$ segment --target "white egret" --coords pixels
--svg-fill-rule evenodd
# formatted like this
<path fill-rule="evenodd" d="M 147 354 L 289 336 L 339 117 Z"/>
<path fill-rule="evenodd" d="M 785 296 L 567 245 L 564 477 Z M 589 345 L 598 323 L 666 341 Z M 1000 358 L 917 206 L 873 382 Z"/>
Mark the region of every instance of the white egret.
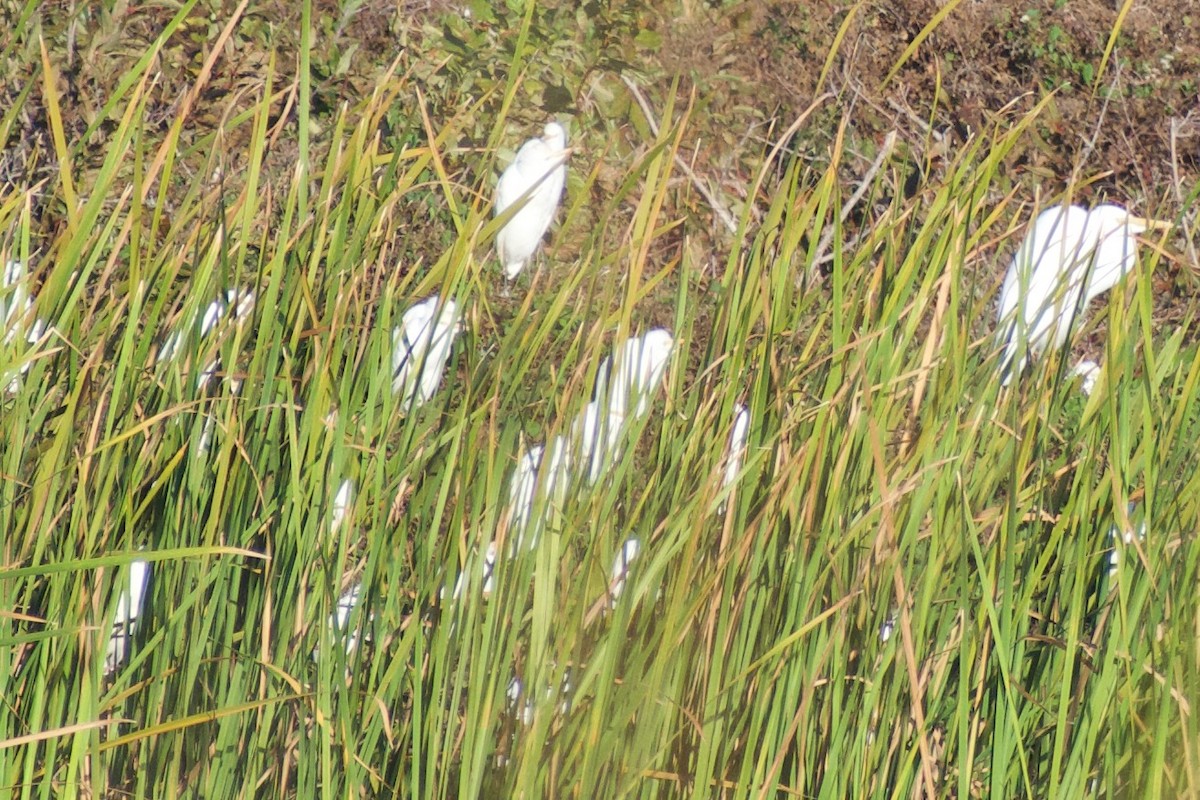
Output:
<path fill-rule="evenodd" d="M 521 699 L 524 693 L 523 682 L 518 676 L 514 675 L 510 682 L 506 691 L 506 696 L 509 702 L 509 710 L 526 728 L 532 724 L 534 716 L 534 706 L 532 697 L 527 696 L 522 704 Z"/>
<path fill-rule="evenodd" d="M 140 617 L 146 588 L 150 575 L 150 566 L 148 562 L 140 559 L 130 563 L 127 583 L 122 589 L 118 598 L 116 613 L 111 627 L 106 651 L 105 674 L 110 674 L 122 664 L 127 656 L 130 641 L 135 632 L 137 621 Z"/>
<path fill-rule="evenodd" d="M 234 310 L 233 323 L 241 323 L 248 319 L 255 306 L 256 296 L 254 291 L 247 289 L 226 289 L 219 297 L 208 304 L 199 316 L 200 327 L 199 336 L 204 337 L 214 330 L 225 317 L 232 305 Z M 191 316 L 164 339 L 157 358 L 158 363 L 172 360 L 178 356 L 188 341 L 193 326 L 197 321 L 197 316 Z M 205 380 L 209 377 L 202 373 Z"/>
<path fill-rule="evenodd" d="M 453 343 L 460 329 L 460 311 L 454 300 L 446 299 L 443 303 L 436 294 L 409 308 L 403 315 L 400 326 L 392 330 L 393 350 L 392 357 L 393 375 L 392 388 L 401 398 L 402 405 L 406 408 L 419 406 L 431 399 L 440 384 Z"/>
<path fill-rule="evenodd" d="M 1081 380 L 1080 388 L 1084 395 L 1089 397 L 1094 390 L 1100 374 L 1100 366 L 1095 362 L 1087 359 L 1079 361 L 1072 369 L 1070 373 L 1074 376 L 1079 376 Z"/>
<path fill-rule="evenodd" d="M 495 541 L 489 543 L 485 550 L 479 566 L 481 594 L 485 597 L 489 596 L 494 589 L 494 572 L 497 555 L 497 547 Z M 466 587 L 468 569 L 464 569 L 457 577 L 452 591 L 448 593 L 445 586 L 440 590 L 439 595 L 442 600 L 448 599 L 448 594 L 451 599 L 458 600 L 462 595 Z"/>
<path fill-rule="evenodd" d="M 1059 348 L 1066 343 L 1074 317 L 1080 313 L 1089 301 L 1113 287 L 1135 264 L 1136 234 L 1149 230 L 1170 228 L 1169 223 L 1135 217 L 1119 206 L 1106 204 L 1089 211 L 1079 206 L 1055 207 L 1043 211 L 1031 225 L 1008 270 L 1001 290 L 998 313 L 998 336 L 1004 351 L 1001 366 L 1005 386 L 1024 367 L 1028 352 L 1036 356 L 1049 347 Z"/>
<path fill-rule="evenodd" d="M 334 611 L 328 619 L 328 625 L 333 638 L 344 637 L 344 651 L 347 657 L 352 655 L 359 641 L 359 631 L 352 626 L 352 616 L 362 600 L 363 584 L 361 580 L 352 585 L 339 597 Z M 314 661 L 318 661 L 321 655 L 319 647 L 312 650 L 311 657 Z M 369 625 L 374 619 L 374 614 L 369 614 L 363 625 Z M 370 642 L 370 633 L 368 629 L 364 633 L 366 641 Z"/>
<path fill-rule="evenodd" d="M 743 461 L 747 444 L 748 430 L 750 419 L 749 409 L 739 402 L 735 407 L 734 414 L 734 420 L 729 439 L 722 489 L 730 487 L 736 480 Z M 718 508 L 718 514 L 724 514 L 727 504 L 723 499 Z"/>
<path fill-rule="evenodd" d="M 354 497 L 355 484 L 351 479 L 345 479 L 341 483 L 333 499 L 330 520 L 330 532 L 335 534 L 341 526 L 352 509 Z"/>
<path fill-rule="evenodd" d="M 878 633 L 878 637 L 881 642 L 885 643 L 890 640 L 895 631 L 895 627 L 898 619 L 898 610 L 893 609 L 888 616 L 880 626 Z"/>
<path fill-rule="evenodd" d="M 566 161 L 569 153 L 566 147 L 567 134 L 563 126 L 555 121 L 545 125 L 543 137 L 527 140 L 519 149 L 513 162 L 502 174 L 497 185 L 494 212 L 497 217 L 524 198 L 524 203 L 503 226 L 496 238 L 496 249 L 507 279 L 514 280 L 535 252 L 552 221 L 560 201 L 566 181 Z"/>
<path fill-rule="evenodd" d="M 237 326 L 248 320 L 256 302 L 256 293 L 248 289 L 226 289 L 219 297 L 208 304 L 199 316 L 199 337 L 203 338 L 214 332 L 226 319 L 231 306 L 234 314 L 227 324 Z M 191 316 L 165 338 L 156 360 L 161 363 L 173 360 L 180 354 L 189 340 L 192 329 L 197 321 L 197 316 Z M 219 357 L 213 357 L 198 374 L 195 382 L 198 389 L 204 389 L 219 369 Z M 240 391 L 241 380 L 230 378 L 230 385 L 234 395 Z"/>
<path fill-rule="evenodd" d="M 190 315 L 164 338 L 157 355 L 157 363 L 170 362 L 179 356 L 189 341 L 195 327 L 199 323 L 198 337 L 202 339 L 210 335 L 222 337 L 228 334 L 230 328 L 234 328 L 248 321 L 256 303 L 255 291 L 245 288 L 224 290 L 198 314 Z M 210 448 L 217 421 L 212 414 L 203 411 L 205 418 L 197 444 L 197 452 L 202 455 L 207 454 Z M 196 388 L 202 391 L 216 374 L 220 366 L 220 356 L 210 359 L 198 373 L 196 379 Z M 235 377 L 229 377 L 229 385 L 233 394 L 239 394 L 242 381 Z M 232 317 L 227 316 L 232 307 Z"/>
<path fill-rule="evenodd" d="M 595 484 L 613 460 L 619 447 L 624 419 L 622 415 L 610 411 L 602 413 L 601 401 L 591 400 L 572 424 L 572 435 L 579 446 L 581 466 L 586 466 L 589 484 Z"/>
<path fill-rule="evenodd" d="M 38 319 L 27 325 L 26 317 L 33 305 L 34 298 L 29 290 L 26 272 L 23 262 L 16 260 L 8 260 L 5 265 L 0 281 L 0 328 L 4 345 L 10 345 L 19 337 L 29 344 L 36 344 L 46 331 L 46 321 Z M 29 369 L 30 363 L 27 359 L 19 368 L 10 372 L 6 390 L 11 394 L 17 392 L 21 385 L 21 378 Z"/>
<path fill-rule="evenodd" d="M 587 467 L 589 483 L 595 484 L 613 461 L 628 429 L 627 422 L 645 415 L 649 408 L 650 395 L 660 384 L 673 349 L 673 339 L 665 329 L 653 329 L 644 335 L 629 338 L 617 349 L 612 357 L 606 357 L 598 368 L 592 402 L 588 403 L 572 425 L 572 440 L 579 445 L 579 464 Z"/>
<path fill-rule="evenodd" d="M 1112 550 L 1109 556 L 1108 576 L 1114 576 L 1119 572 L 1122 554 L 1123 550 L 1135 548 L 1135 537 L 1138 543 L 1145 542 L 1147 529 L 1147 520 L 1144 515 L 1134 529 L 1121 530 L 1117 521 L 1113 524 L 1108 532 L 1108 538 L 1112 545 Z M 1136 510 L 1136 503 L 1130 502 L 1127 511 L 1127 515 L 1132 518 Z M 1122 545 L 1117 544 L 1118 537 L 1122 540 Z"/>
<path fill-rule="evenodd" d="M 527 692 L 520 674 L 514 674 L 506 690 L 509 712 L 526 727 L 532 724 L 535 711 L 535 703 L 534 692 Z M 572 681 L 572 670 L 568 666 L 564 672 L 558 694 L 563 698 L 559 705 L 559 712 L 564 715 L 570 714 L 572 706 L 572 696 L 574 688 Z M 556 694 L 552 685 L 547 685 L 544 692 L 545 703 L 552 703 Z"/>
<path fill-rule="evenodd" d="M 610 574 L 609 590 L 610 602 L 610 607 L 615 607 L 616 602 L 622 594 L 632 563 L 637 557 L 640 551 L 640 543 L 637 538 L 631 537 L 624 542 L 614 561 Z"/>
<path fill-rule="evenodd" d="M 649 331 L 644 336 L 628 338 L 615 353 L 613 358 L 606 358 L 598 368 L 594 394 L 594 400 L 606 402 L 609 415 L 624 419 L 628 414 L 629 401 L 634 400 L 633 417 L 643 417 L 648 409 L 649 397 L 662 380 L 668 362 L 673 350 L 673 337 L 665 330 L 660 328 Z M 615 376 L 612 362 L 614 357 L 616 361 Z"/>
<path fill-rule="evenodd" d="M 562 493 L 567 487 L 571 478 L 571 447 L 567 436 L 559 435 L 550 441 L 548 458 L 542 445 L 532 446 L 522 457 L 510 482 L 509 504 L 512 536 L 509 548 L 509 558 L 513 558 L 523 549 L 532 550 L 536 545 L 542 529 L 556 503 L 561 502 Z M 541 503 L 541 513 L 535 517 L 534 508 Z"/>
<path fill-rule="evenodd" d="M 538 473 L 543 454 L 543 446 L 533 445 L 520 459 L 510 484 L 509 498 L 510 520 L 510 530 L 515 533 L 514 542 L 510 549 L 513 553 L 520 548 L 527 527 L 532 516 L 538 482 Z"/>

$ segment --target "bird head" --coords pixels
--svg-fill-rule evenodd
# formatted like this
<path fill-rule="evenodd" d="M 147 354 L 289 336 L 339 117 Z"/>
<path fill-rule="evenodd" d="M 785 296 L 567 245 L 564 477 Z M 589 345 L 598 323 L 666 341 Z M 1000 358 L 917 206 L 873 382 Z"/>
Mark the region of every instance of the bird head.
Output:
<path fill-rule="evenodd" d="M 409 308 L 402 316 L 402 326 L 406 333 L 413 337 L 418 336 L 423 331 L 429 327 L 433 320 L 440 298 L 436 294 Z"/>
<path fill-rule="evenodd" d="M 1114 204 L 1102 204 L 1097 206 L 1089 212 L 1089 222 L 1097 226 L 1096 230 L 1101 237 L 1118 232 L 1128 235 L 1135 235 L 1152 230 L 1164 231 L 1169 230 L 1172 226 L 1171 222 L 1135 216 L 1122 207 Z"/>
<path fill-rule="evenodd" d="M 555 150 L 566 150 L 567 134 L 565 129 L 560 123 L 552 121 L 546 124 L 544 128 L 543 142 L 549 147 Z"/>
<path fill-rule="evenodd" d="M 657 369 L 659 365 L 665 363 L 670 356 L 673 348 L 673 337 L 665 330 L 660 328 L 649 331 L 644 338 L 642 358 L 651 364 L 653 369 Z"/>
<path fill-rule="evenodd" d="M 1168 230 L 1172 223 L 1134 216 L 1122 207 L 1111 204 L 1102 204 L 1089 211 L 1085 240 L 1096 243 L 1095 259 L 1088 283 L 1085 301 L 1088 301 L 1111 288 L 1133 268 L 1135 261 L 1136 235 L 1151 230 Z"/>

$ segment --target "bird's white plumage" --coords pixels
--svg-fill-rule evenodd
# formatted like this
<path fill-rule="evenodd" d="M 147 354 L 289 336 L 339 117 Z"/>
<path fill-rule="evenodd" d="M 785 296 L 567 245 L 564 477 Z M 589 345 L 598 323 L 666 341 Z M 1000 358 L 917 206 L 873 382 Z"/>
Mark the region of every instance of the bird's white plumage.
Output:
<path fill-rule="evenodd" d="M 338 598 L 334 612 L 329 616 L 328 625 L 333 638 L 341 637 L 346 656 L 352 655 L 359 641 L 359 631 L 353 625 L 353 615 L 361 603 L 364 586 L 360 580 L 352 585 Z M 370 631 L 365 628 L 374 620 L 374 614 L 369 614 L 363 624 L 365 639 L 370 642 Z M 314 661 L 319 660 L 320 654 L 319 648 L 314 648 L 312 655 Z"/>
<path fill-rule="evenodd" d="M 1090 396 L 1094 390 L 1101 372 L 1100 365 L 1093 361 L 1084 359 L 1077 363 L 1072 369 L 1071 374 L 1080 378 L 1080 389 L 1085 396 Z"/>
<path fill-rule="evenodd" d="M 393 375 L 392 390 L 400 396 L 403 407 L 408 408 L 418 406 L 428 401 L 437 391 L 455 339 L 459 331 L 460 312 L 456 303 L 451 298 L 441 302 L 438 295 L 434 295 L 406 310 L 402 318 L 401 325 L 393 330 L 393 351 L 392 355 Z"/>
<path fill-rule="evenodd" d="M 1147 520 L 1144 514 L 1135 528 L 1122 530 L 1116 521 L 1108 532 L 1108 540 L 1113 545 L 1109 557 L 1109 568 L 1108 573 L 1110 577 L 1119 574 L 1123 551 L 1129 549 L 1137 550 L 1140 545 L 1135 545 L 1135 537 L 1138 543 L 1145 543 L 1147 530 Z M 1131 524 L 1136 510 L 1136 504 L 1131 502 L 1128 507 L 1127 514 L 1130 518 Z M 1116 543 L 1119 538 L 1122 544 Z M 1133 563 L 1137 563 L 1135 557 Z"/>
<path fill-rule="evenodd" d="M 609 593 L 610 599 L 610 607 L 615 605 L 622 593 L 633 561 L 637 558 L 640 551 L 640 543 L 637 538 L 631 537 L 625 541 L 615 558 L 610 573 Z"/>
<path fill-rule="evenodd" d="M 223 338 L 234 328 L 246 322 L 250 317 L 256 302 L 256 292 L 243 288 L 225 290 L 218 298 L 209 303 L 199 315 L 199 338 L 203 339 L 211 334 Z M 157 358 L 159 363 L 168 362 L 178 357 L 188 342 L 197 318 L 194 314 L 175 329 L 164 339 Z M 196 379 L 196 388 L 204 390 L 220 368 L 220 356 L 210 359 L 198 373 Z M 235 377 L 230 377 L 229 384 L 234 395 L 240 391 L 241 381 Z M 227 317 L 231 307 L 233 311 L 232 319 Z"/>
<path fill-rule="evenodd" d="M 17 260 L 8 260 L 5 265 L 0 281 L 0 331 L 4 345 L 10 345 L 19 338 L 29 344 L 36 344 L 45 332 L 47 327 L 44 320 L 39 319 L 29 323 L 26 318 L 35 300 L 29 289 L 24 262 Z M 18 368 L 6 372 L 7 390 L 11 395 L 21 388 L 21 378 L 30 368 L 30 361 L 26 360 Z"/>
<path fill-rule="evenodd" d="M 537 445 L 528 448 L 518 460 L 509 482 L 508 508 L 509 534 L 506 557 L 511 559 L 535 548 L 542 532 L 556 511 L 560 510 L 576 473 L 585 468 L 590 483 L 595 483 L 612 463 L 628 432 L 627 420 L 643 415 L 648 411 L 649 396 L 662 381 L 674 344 L 671 335 L 663 329 L 655 329 L 642 336 L 630 338 L 615 350 L 614 357 L 605 359 L 598 370 L 594 398 L 571 423 L 565 432 L 552 437 L 545 446 Z M 490 593 L 493 582 L 493 571 L 498 549 L 496 542 L 491 541 L 483 558 L 481 582 L 484 594 Z M 442 588 L 441 596 L 458 599 L 465 588 L 469 567 L 464 567 L 451 587 Z M 629 562 L 635 557 L 638 544 L 627 545 Z"/>
<path fill-rule="evenodd" d="M 591 400 L 572 424 L 572 436 L 578 444 L 580 456 L 579 461 L 581 465 L 587 467 L 588 483 L 595 484 L 616 455 L 616 451 L 619 446 L 624 419 L 621 415 L 605 409 L 599 400 Z"/>
<path fill-rule="evenodd" d="M 128 579 L 118 598 L 116 613 L 111 627 L 106 650 L 105 670 L 106 674 L 113 672 L 123 663 L 128 654 L 129 642 L 135 631 L 137 622 L 141 614 L 145 592 L 150 575 L 150 566 L 148 562 L 140 559 L 129 564 Z"/>
<path fill-rule="evenodd" d="M 1161 228 L 1166 224 L 1133 217 L 1120 206 L 1105 204 L 1088 211 L 1080 206 L 1056 207 L 1045 210 L 1034 221 L 1011 263 L 1001 289 L 998 311 L 998 336 L 1003 350 L 1002 367 L 1005 385 L 1024 367 L 1028 354 L 1037 355 L 1050 347 L 1059 348 L 1068 340 L 1073 321 L 1089 301 L 1112 287 L 1135 266 L 1136 235 L 1150 228 Z"/>
<path fill-rule="evenodd" d="M 662 380 L 673 349 L 673 338 L 665 329 L 653 329 L 644 335 L 627 339 L 614 355 L 616 366 L 614 371 L 612 358 L 606 358 L 598 369 L 593 399 L 606 403 L 609 416 L 623 419 L 629 415 L 629 403 L 633 402 L 633 416 L 641 417 L 647 412 L 650 395 Z"/>
<path fill-rule="evenodd" d="M 557 209 L 566 183 L 566 132 L 562 125 L 552 121 L 545 126 L 543 137 L 527 140 L 519 149 L 514 160 L 502 174 L 497 185 L 494 212 L 497 217 L 528 194 L 524 203 L 503 226 L 496 238 L 496 249 L 507 278 L 513 280 L 532 257 L 549 227 Z"/>
<path fill-rule="evenodd" d="M 515 557 L 524 549 L 532 550 L 537 544 L 541 531 L 555 508 L 561 503 L 572 476 L 572 447 L 567 436 L 559 435 L 551 439 L 547 449 L 535 444 L 522 457 L 510 484 L 509 508 L 513 534 L 510 540 L 509 557 Z M 534 510 L 540 507 L 540 513 L 535 515 Z"/>
<path fill-rule="evenodd" d="M 213 331 L 225 317 L 232 305 L 233 311 L 233 325 L 240 324 L 248 319 L 256 304 L 256 294 L 251 289 L 226 289 L 222 295 L 208 304 L 199 316 L 200 327 L 199 336 L 203 338 Z M 178 356 L 187 342 L 193 326 L 197 318 L 192 316 L 174 330 L 164 339 L 157 358 L 160 363 L 171 360 Z M 212 375 L 206 366 L 197 382 L 203 384 Z"/>
<path fill-rule="evenodd" d="M 510 484 L 509 501 L 511 529 L 516 533 L 511 551 L 515 552 L 521 547 L 524 533 L 532 516 L 538 483 L 538 473 L 543 455 L 543 446 L 533 445 L 519 460 L 518 465 Z"/>
<path fill-rule="evenodd" d="M 341 483 L 333 499 L 330 520 L 330 533 L 336 532 L 341 526 L 351 511 L 353 505 L 355 484 L 351 479 L 345 479 Z"/>
<path fill-rule="evenodd" d="M 497 556 L 497 547 L 494 541 L 486 547 L 479 562 L 480 586 L 480 592 L 485 597 L 489 596 L 494 590 L 494 573 Z M 469 572 L 468 568 L 464 568 L 457 576 L 453 589 L 449 591 L 444 585 L 439 595 L 442 600 L 451 599 L 456 600 L 460 599 L 466 587 Z"/>
<path fill-rule="evenodd" d="M 742 464 L 746 449 L 750 417 L 748 408 L 739 402 L 735 407 L 733 425 L 730 434 L 722 486 L 726 488 L 732 485 L 736 480 Z M 723 501 L 718 508 L 718 513 L 723 514 L 727 504 Z"/>
<path fill-rule="evenodd" d="M 612 357 L 605 358 L 598 368 L 593 397 L 573 425 L 573 438 L 580 443 L 580 461 L 587 466 L 589 482 L 595 484 L 615 458 L 631 421 L 642 417 L 648 412 L 650 396 L 661 383 L 673 349 L 673 338 L 665 329 L 653 329 L 644 335 L 629 338 L 615 351 Z"/>

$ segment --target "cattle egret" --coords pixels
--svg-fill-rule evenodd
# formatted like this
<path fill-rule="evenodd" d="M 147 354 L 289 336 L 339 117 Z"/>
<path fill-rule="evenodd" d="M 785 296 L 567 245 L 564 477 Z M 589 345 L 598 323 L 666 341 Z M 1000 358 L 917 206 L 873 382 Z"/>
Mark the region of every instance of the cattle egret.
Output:
<path fill-rule="evenodd" d="M 495 542 L 490 542 L 484 552 L 479 565 L 480 583 L 481 594 L 485 597 L 489 596 L 494 590 L 494 573 L 497 556 L 497 547 Z M 448 594 L 451 599 L 458 600 L 465 590 L 468 577 L 468 570 L 464 569 L 457 577 L 452 591 L 448 593 L 445 587 L 440 590 L 439 595 L 442 600 L 448 599 Z"/>
<path fill-rule="evenodd" d="M 359 643 L 359 631 L 352 626 L 352 615 L 360 604 L 364 587 L 363 583 L 359 581 L 350 586 L 338 599 L 335 609 L 328 619 L 328 625 L 333 638 L 343 637 L 345 656 L 351 656 Z M 320 648 L 314 648 L 311 655 L 312 659 L 317 662 L 320 658 Z M 369 625 L 374 619 L 373 613 L 368 615 L 364 625 Z M 370 630 L 364 632 L 366 641 L 370 641 Z"/>
<path fill-rule="evenodd" d="M 579 460 L 581 466 L 586 466 L 589 483 L 594 485 L 614 459 L 620 444 L 624 419 L 621 415 L 608 411 L 602 411 L 601 401 L 593 400 L 587 404 L 572 425 L 572 435 L 578 443 L 580 455 Z"/>
<path fill-rule="evenodd" d="M 509 549 L 509 558 L 515 557 L 522 549 L 532 550 L 536 545 L 541 532 L 555 504 L 561 502 L 561 494 L 567 487 L 571 478 L 571 446 L 567 437 L 560 435 L 550 441 L 548 457 L 544 455 L 546 449 L 539 445 L 532 446 L 522 457 L 510 482 L 509 502 L 512 537 Z M 535 517 L 534 508 L 541 503 L 541 513 Z"/>
<path fill-rule="evenodd" d="M 129 565 L 128 582 L 122 589 L 117 602 L 117 610 L 111 627 L 106 651 L 105 670 L 106 675 L 116 670 L 124 661 L 128 653 L 129 645 L 136 628 L 136 624 L 141 614 L 144 596 L 150 575 L 150 564 L 143 560 L 135 560 Z"/>
<path fill-rule="evenodd" d="M 408 309 L 403 315 L 400 326 L 393 330 L 393 351 L 392 355 L 393 375 L 392 387 L 405 408 L 416 407 L 428 401 L 435 393 L 441 381 L 453 343 L 460 329 L 460 312 L 456 303 L 451 298 L 441 302 L 438 295 L 434 295 Z"/>
<path fill-rule="evenodd" d="M 506 693 L 509 703 L 509 710 L 526 728 L 532 724 L 534 716 L 534 706 L 532 697 L 526 697 L 524 703 L 520 702 L 524 692 L 523 682 L 517 675 L 510 680 Z"/>
<path fill-rule="evenodd" d="M 1147 521 L 1144 515 L 1135 528 L 1122 530 L 1115 521 L 1108 533 L 1108 538 L 1112 545 L 1112 549 L 1108 560 L 1109 564 L 1108 575 L 1112 576 L 1116 575 L 1120 569 L 1122 551 L 1135 548 L 1135 537 L 1138 543 L 1145 542 L 1147 529 Z M 1132 518 L 1136 509 L 1136 504 L 1132 502 L 1128 506 L 1127 515 Z M 1121 539 L 1122 545 L 1117 544 L 1117 538 Z"/>
<path fill-rule="evenodd" d="M 631 537 L 625 541 L 615 559 L 610 572 L 609 594 L 610 598 L 610 607 L 615 607 L 616 602 L 622 594 L 632 563 L 637 557 L 640 551 L 640 543 L 638 539 Z"/>
<path fill-rule="evenodd" d="M 228 319 L 228 325 L 237 326 L 248 320 L 256 302 L 256 294 L 250 289 L 228 289 L 206 306 L 203 312 L 190 318 L 167 336 L 159 350 L 157 361 L 161 363 L 175 359 L 187 344 L 194 326 L 199 322 L 199 337 L 203 338 L 217 330 L 220 325 Z M 219 369 L 220 361 L 218 357 L 213 357 L 198 374 L 195 382 L 198 389 L 204 389 Z M 241 382 L 235 378 L 229 381 L 234 394 L 239 393 Z M 233 308 L 232 318 L 226 317 Z M 224 335 L 219 332 L 215 335 Z"/>
<path fill-rule="evenodd" d="M 201 314 L 192 317 L 168 335 L 159 349 L 158 362 L 168 361 L 177 357 L 187 343 L 193 326 L 199 320 L 199 337 L 206 337 L 225 318 L 231 306 L 233 310 L 233 323 L 244 322 L 253 310 L 256 302 L 256 294 L 250 289 L 228 289 L 223 292 L 221 296 L 209 303 Z"/>
<path fill-rule="evenodd" d="M 1117 205 L 1100 205 L 1090 211 L 1078 206 L 1054 207 L 1042 212 L 1033 223 L 1010 265 L 1001 290 L 998 314 L 998 336 L 1004 351 L 1001 366 L 1005 385 L 1025 367 L 1026 353 L 1039 354 L 1049 347 L 1060 348 L 1068 339 L 1072 322 L 1088 302 L 1113 287 L 1135 264 L 1136 234 L 1153 229 L 1162 230 L 1170 227 L 1169 223 L 1135 217 Z"/>
<path fill-rule="evenodd" d="M 523 203 L 497 234 L 496 249 L 507 279 L 514 280 L 535 252 L 552 221 L 560 201 L 566 181 L 566 132 L 562 125 L 551 121 L 544 127 L 544 136 L 526 141 L 519 149 L 513 162 L 502 174 L 497 185 L 494 212 L 497 217 L 514 204 Z"/>
<path fill-rule="evenodd" d="M 727 488 L 733 485 L 740 471 L 746 448 L 750 417 L 748 409 L 739 402 L 735 407 L 734 420 L 730 435 L 722 487 Z M 726 503 L 723 499 L 718 508 L 718 514 L 724 514 L 726 507 Z"/>
<path fill-rule="evenodd" d="M 333 499 L 330 520 L 330 532 L 335 534 L 341 526 L 352 509 L 354 496 L 354 481 L 345 478 L 341 483 Z"/>
<path fill-rule="evenodd" d="M 609 357 L 604 359 L 597 371 L 593 398 L 572 425 L 573 441 L 579 444 L 579 463 L 587 467 L 589 483 L 595 484 L 613 461 L 628 429 L 626 422 L 643 416 L 648 412 L 650 395 L 660 385 L 673 348 L 673 338 L 664 329 L 655 329 L 642 336 L 629 338 Z"/>
<path fill-rule="evenodd" d="M 509 500 L 510 516 L 510 529 L 516 534 L 512 549 L 513 553 L 520 548 L 527 527 L 532 516 L 538 482 L 538 471 L 543 457 L 543 447 L 535 444 L 520 459 L 510 484 Z"/>
<path fill-rule="evenodd" d="M 26 272 L 23 262 L 16 260 L 8 260 L 5 265 L 0 281 L 0 331 L 3 343 L 10 346 L 19 337 L 29 344 L 35 344 L 42 336 L 46 329 L 46 323 L 40 319 L 27 324 L 26 316 L 33 305 L 34 299 L 28 287 Z M 30 362 L 26 360 L 19 368 L 8 373 L 7 391 L 11 394 L 19 390 L 21 385 L 21 377 L 29 370 Z"/>
<path fill-rule="evenodd" d="M 898 615 L 898 611 L 893 610 L 880 626 L 878 633 L 878 637 L 882 643 L 887 643 L 894 633 Z"/>
<path fill-rule="evenodd" d="M 1090 397 L 1094 389 L 1100 374 L 1100 367 L 1096 362 L 1089 360 L 1081 360 L 1071 369 L 1071 374 L 1075 376 L 1079 376 L 1081 380 L 1080 388 L 1084 395 Z"/>
<path fill-rule="evenodd" d="M 534 692 L 527 692 L 523 681 L 519 675 L 514 675 L 510 681 L 506 690 L 509 712 L 525 726 L 530 726 L 534 720 L 535 706 Z M 559 692 L 563 699 L 559 706 L 560 713 L 566 715 L 570 713 L 572 705 L 571 697 L 574 689 L 570 666 L 564 672 Z M 547 685 L 544 694 L 545 701 L 552 702 L 555 696 L 555 691 L 551 685 Z"/>
<path fill-rule="evenodd" d="M 613 358 L 607 358 L 602 362 L 597 372 L 594 400 L 607 402 L 608 414 L 623 419 L 628 415 L 629 401 L 634 400 L 633 417 L 643 417 L 648 409 L 649 397 L 662 380 L 669 359 L 673 349 L 673 338 L 665 329 L 654 329 L 640 337 L 630 337 L 614 354 Z M 615 377 L 612 362 L 614 357 L 616 362 Z"/>

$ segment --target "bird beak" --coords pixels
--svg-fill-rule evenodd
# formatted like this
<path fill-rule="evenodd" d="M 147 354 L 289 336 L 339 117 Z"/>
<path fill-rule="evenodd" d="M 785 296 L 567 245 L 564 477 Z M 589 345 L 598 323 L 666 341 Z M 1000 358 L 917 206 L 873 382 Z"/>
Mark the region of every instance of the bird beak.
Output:
<path fill-rule="evenodd" d="M 1148 231 L 1153 230 L 1164 231 L 1172 229 L 1172 223 L 1168 221 L 1157 220 L 1131 216 L 1127 219 L 1129 223 L 1139 226 Z"/>

